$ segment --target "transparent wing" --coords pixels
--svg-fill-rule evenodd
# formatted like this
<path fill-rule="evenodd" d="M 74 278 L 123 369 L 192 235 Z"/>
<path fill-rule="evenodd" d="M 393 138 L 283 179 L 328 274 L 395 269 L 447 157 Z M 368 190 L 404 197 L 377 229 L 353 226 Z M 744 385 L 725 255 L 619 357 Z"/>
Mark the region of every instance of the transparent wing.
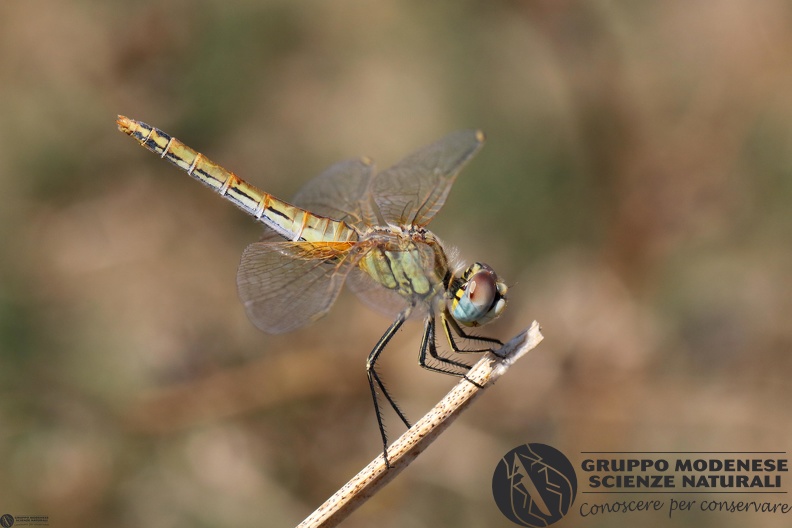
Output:
<path fill-rule="evenodd" d="M 372 225 L 376 222 L 369 190 L 373 167 L 371 161 L 366 159 L 359 159 L 340 162 L 332 166 L 304 186 L 292 200 L 295 205 L 319 215 L 346 222 L 351 225 L 359 226 L 367 224 Z"/>
<path fill-rule="evenodd" d="M 483 145 L 485 135 L 479 130 L 463 130 L 451 134 L 411 154 L 390 168 L 376 175 L 371 181 L 371 191 L 383 217 L 387 222 L 402 225 L 426 226 L 442 206 L 458 173 Z"/>
<path fill-rule="evenodd" d="M 275 241 L 269 233 L 265 233 L 262 241 L 251 244 L 244 251 L 237 275 L 238 292 L 250 319 L 258 328 L 266 332 L 275 334 L 288 332 L 315 320 L 326 314 L 338 296 L 348 272 L 354 265 L 350 250 L 354 247 L 354 243 L 330 242 L 315 243 L 301 242 Z"/>
<path fill-rule="evenodd" d="M 352 292 L 354 292 L 359 299 L 370 308 L 388 317 L 394 317 L 406 309 L 409 303 L 404 297 L 392 290 L 387 289 L 372 279 L 366 272 L 359 268 L 355 268 L 350 273 L 347 279 L 347 285 Z"/>

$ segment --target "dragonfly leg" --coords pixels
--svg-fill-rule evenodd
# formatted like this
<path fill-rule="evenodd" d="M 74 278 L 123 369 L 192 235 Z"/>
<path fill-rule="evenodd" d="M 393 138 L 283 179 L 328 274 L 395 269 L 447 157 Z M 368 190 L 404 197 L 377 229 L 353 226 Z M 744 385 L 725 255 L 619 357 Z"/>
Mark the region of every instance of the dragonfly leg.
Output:
<path fill-rule="evenodd" d="M 430 356 L 439 362 L 447 365 L 451 365 L 462 369 L 466 372 L 471 368 L 470 365 L 441 356 L 437 351 L 436 340 L 436 325 L 434 316 L 431 315 L 426 319 L 419 356 L 419 365 L 423 368 L 431 371 L 459 377 L 465 377 L 464 373 L 454 370 L 437 366 L 431 365 L 426 362 L 428 352 Z"/>
<path fill-rule="evenodd" d="M 437 351 L 436 345 L 435 322 L 434 317 L 430 316 L 427 320 L 419 358 L 419 364 L 428 370 L 456 376 L 463 378 L 479 388 L 483 388 L 483 386 L 467 377 L 467 373 L 472 366 L 440 356 Z M 460 372 L 433 366 L 426 364 L 426 354 L 427 350 L 432 357 L 441 362 L 453 365 L 458 367 L 464 369 L 464 372 Z"/>
<path fill-rule="evenodd" d="M 476 336 L 468 335 L 450 315 L 449 316 L 446 310 L 441 313 L 441 319 L 446 337 L 453 351 L 457 353 L 478 353 L 492 351 L 492 347 L 488 348 L 468 350 L 460 349 L 457 344 L 451 332 L 452 329 L 458 336 L 464 339 L 480 341 L 492 343 L 503 347 L 503 343 L 499 339 L 482 336 Z"/>
<path fill-rule="evenodd" d="M 410 423 L 387 390 L 375 369 L 376 362 L 379 356 L 389 342 L 408 317 L 409 309 L 400 314 L 383 335 L 369 354 L 366 364 L 367 375 L 375 409 L 376 416 L 383 443 L 383 455 L 387 467 L 390 467 L 387 457 L 387 436 L 383 422 L 382 415 L 378 399 L 377 386 L 386 399 L 407 428 L 410 428 Z"/>

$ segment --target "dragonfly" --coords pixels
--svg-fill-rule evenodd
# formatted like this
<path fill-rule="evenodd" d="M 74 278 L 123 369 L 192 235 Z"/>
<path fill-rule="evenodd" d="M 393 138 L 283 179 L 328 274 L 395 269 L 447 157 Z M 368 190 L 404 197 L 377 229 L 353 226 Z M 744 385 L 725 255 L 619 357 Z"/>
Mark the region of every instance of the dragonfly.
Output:
<path fill-rule="evenodd" d="M 328 312 L 345 284 L 368 306 L 394 319 L 367 357 L 366 370 L 382 442 L 385 465 L 390 468 L 380 397 L 384 398 L 408 429 L 411 424 L 385 386 L 375 364 L 394 335 L 408 319 L 423 319 L 423 331 L 419 352 L 419 365 L 427 370 L 464 378 L 471 365 L 438 352 L 438 324 L 452 353 L 485 352 L 503 344 L 500 340 L 467 333 L 501 316 L 507 301 L 507 286 L 488 265 L 477 262 L 466 268 L 453 264 L 445 245 L 426 227 L 442 207 L 460 170 L 483 146 L 484 134 L 477 130 L 460 130 L 412 153 L 388 169 L 377 173 L 371 160 L 365 158 L 343 161 L 332 166 L 305 185 L 289 204 L 253 186 L 165 132 L 140 121 L 118 115 L 117 127 L 149 150 L 182 169 L 266 226 L 263 237 L 245 248 L 237 273 L 238 292 L 251 322 L 262 331 L 272 334 L 289 332 L 318 319 Z M 472 340 L 485 345 L 485 349 L 459 346 Z"/>

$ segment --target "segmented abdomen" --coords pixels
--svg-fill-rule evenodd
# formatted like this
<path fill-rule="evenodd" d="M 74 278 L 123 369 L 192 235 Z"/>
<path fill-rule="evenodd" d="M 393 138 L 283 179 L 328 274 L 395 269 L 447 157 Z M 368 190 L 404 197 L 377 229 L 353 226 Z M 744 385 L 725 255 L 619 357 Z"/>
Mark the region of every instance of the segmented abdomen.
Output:
<path fill-rule="evenodd" d="M 344 222 L 316 215 L 278 199 L 246 182 L 175 138 L 154 127 L 120 115 L 117 121 L 119 129 L 137 140 L 141 145 L 185 171 L 192 177 L 211 188 L 240 208 L 289 240 L 304 240 L 310 242 L 339 242 L 357 240 L 357 232 Z"/>

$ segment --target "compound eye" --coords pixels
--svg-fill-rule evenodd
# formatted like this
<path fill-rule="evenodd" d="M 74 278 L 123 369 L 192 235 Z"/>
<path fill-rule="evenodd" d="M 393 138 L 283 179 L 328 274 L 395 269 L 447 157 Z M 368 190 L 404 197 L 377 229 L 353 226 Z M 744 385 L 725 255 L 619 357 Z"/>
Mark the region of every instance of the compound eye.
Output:
<path fill-rule="evenodd" d="M 497 281 L 497 277 L 492 269 L 483 264 L 475 263 L 466 274 L 470 276 L 459 289 L 449 304 L 449 308 L 452 316 L 457 322 L 465 326 L 479 326 L 493 319 L 499 315 L 506 301 L 499 303 L 503 298 L 500 290 L 506 286 Z"/>
<path fill-rule="evenodd" d="M 479 312 L 483 313 L 489 310 L 495 299 L 498 291 L 494 276 L 489 270 L 481 270 L 473 275 L 468 281 L 467 290 L 467 295 L 471 302 Z"/>

